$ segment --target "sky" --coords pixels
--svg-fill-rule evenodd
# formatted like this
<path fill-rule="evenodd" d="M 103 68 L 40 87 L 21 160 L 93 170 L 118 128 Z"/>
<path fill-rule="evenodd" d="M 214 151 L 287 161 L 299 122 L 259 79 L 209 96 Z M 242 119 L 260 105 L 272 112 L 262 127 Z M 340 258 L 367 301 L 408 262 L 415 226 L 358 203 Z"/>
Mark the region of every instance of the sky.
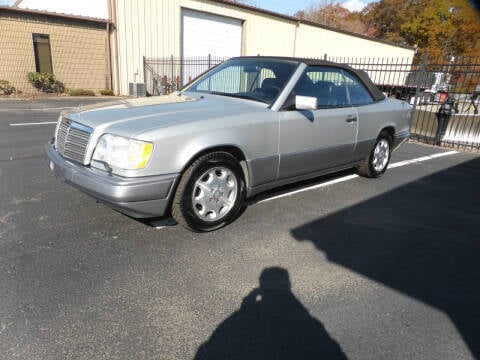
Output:
<path fill-rule="evenodd" d="M 247 0 L 247 3 L 257 7 L 287 15 L 292 15 L 296 12 L 308 8 L 311 4 L 325 3 L 327 2 L 323 0 L 314 1 L 310 0 Z M 373 0 L 340 0 L 337 2 L 341 3 L 346 8 L 352 11 L 357 11 L 362 9 L 362 8 Z M 16 0 L 0 0 L 0 5 L 9 5 L 13 4 Z"/>

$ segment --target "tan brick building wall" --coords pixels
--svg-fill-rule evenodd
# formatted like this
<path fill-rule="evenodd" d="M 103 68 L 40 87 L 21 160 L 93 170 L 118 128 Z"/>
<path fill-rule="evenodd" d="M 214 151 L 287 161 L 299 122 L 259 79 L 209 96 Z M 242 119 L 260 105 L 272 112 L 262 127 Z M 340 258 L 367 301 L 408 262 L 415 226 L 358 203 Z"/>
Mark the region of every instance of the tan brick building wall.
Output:
<path fill-rule="evenodd" d="M 0 10 L 0 80 L 7 80 L 18 89 L 25 93 L 32 93 L 37 92 L 26 79 L 27 73 L 36 71 L 32 33 L 49 35 L 53 68 L 53 72 L 57 80 L 61 81 L 67 88 L 74 89 L 83 88 L 97 92 L 102 89 L 108 88 L 108 65 L 107 36 L 105 23 L 37 14 L 11 11 Z"/>

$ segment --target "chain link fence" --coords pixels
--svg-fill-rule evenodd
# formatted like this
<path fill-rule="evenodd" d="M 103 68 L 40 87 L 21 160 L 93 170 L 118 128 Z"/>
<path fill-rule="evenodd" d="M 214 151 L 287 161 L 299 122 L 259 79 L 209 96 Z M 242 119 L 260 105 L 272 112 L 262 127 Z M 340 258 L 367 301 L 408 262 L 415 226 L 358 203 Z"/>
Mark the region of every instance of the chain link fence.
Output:
<path fill-rule="evenodd" d="M 412 116 L 411 139 L 420 142 L 476 152 L 480 152 L 480 117 L 478 109 L 480 96 L 480 59 L 463 58 L 453 59 L 432 59 L 427 55 L 415 62 L 405 58 L 375 58 L 331 57 L 324 55 L 324 60 L 347 64 L 356 69 L 365 71 L 386 96 L 404 100 L 412 104 Z M 147 92 L 150 95 L 168 94 L 179 89 L 202 73 L 226 60 L 228 58 L 209 56 L 205 57 L 189 58 L 177 58 L 172 56 L 165 58 L 144 58 L 144 73 Z"/>

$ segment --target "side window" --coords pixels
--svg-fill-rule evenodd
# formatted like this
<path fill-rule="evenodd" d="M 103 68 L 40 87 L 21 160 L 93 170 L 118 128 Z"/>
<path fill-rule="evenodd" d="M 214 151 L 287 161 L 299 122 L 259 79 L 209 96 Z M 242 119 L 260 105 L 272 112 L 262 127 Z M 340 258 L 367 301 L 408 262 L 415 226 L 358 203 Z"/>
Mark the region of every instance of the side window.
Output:
<path fill-rule="evenodd" d="M 350 100 L 351 105 L 355 106 L 369 104 L 373 102 L 373 98 L 363 84 L 355 75 L 345 72 L 346 84 L 348 89 Z"/>
<path fill-rule="evenodd" d="M 320 108 L 342 107 L 349 106 L 344 75 L 340 69 L 322 66 L 309 66 L 306 70 L 295 86 L 294 91 L 296 95 L 309 96 L 317 98 L 318 106 Z"/>
<path fill-rule="evenodd" d="M 36 72 L 42 72 L 53 73 L 52 57 L 51 56 L 50 40 L 49 35 L 43 34 L 36 34 L 32 34 L 34 51 L 35 58 Z"/>

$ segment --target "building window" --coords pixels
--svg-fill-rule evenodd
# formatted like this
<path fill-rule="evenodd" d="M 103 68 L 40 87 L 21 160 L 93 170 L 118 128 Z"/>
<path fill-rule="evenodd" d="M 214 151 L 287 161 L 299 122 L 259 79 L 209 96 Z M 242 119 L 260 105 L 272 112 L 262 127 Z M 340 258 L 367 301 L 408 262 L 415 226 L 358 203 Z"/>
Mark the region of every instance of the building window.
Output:
<path fill-rule="evenodd" d="M 32 34 L 33 38 L 33 42 L 35 58 L 36 70 L 38 72 L 42 72 L 53 73 L 52 57 L 51 56 L 50 40 L 49 35 L 43 34 Z"/>

